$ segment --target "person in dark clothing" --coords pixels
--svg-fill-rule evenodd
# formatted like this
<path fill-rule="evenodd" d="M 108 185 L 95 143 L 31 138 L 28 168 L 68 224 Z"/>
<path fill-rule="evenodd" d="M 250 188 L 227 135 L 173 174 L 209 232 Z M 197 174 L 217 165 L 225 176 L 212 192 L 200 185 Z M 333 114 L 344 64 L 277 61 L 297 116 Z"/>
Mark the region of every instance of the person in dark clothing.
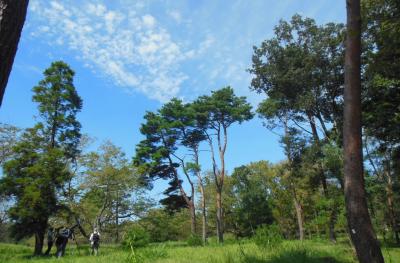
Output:
<path fill-rule="evenodd" d="M 54 242 L 56 235 L 55 229 L 52 227 L 50 227 L 47 232 L 47 241 L 48 247 L 45 253 L 45 255 L 49 255 L 49 254 L 54 243 Z"/>
<path fill-rule="evenodd" d="M 76 225 L 70 228 L 63 228 L 59 231 L 58 232 L 55 244 L 57 248 L 56 257 L 59 257 L 57 258 L 64 256 L 66 247 L 69 239 L 74 239 L 73 229 L 78 226 Z"/>

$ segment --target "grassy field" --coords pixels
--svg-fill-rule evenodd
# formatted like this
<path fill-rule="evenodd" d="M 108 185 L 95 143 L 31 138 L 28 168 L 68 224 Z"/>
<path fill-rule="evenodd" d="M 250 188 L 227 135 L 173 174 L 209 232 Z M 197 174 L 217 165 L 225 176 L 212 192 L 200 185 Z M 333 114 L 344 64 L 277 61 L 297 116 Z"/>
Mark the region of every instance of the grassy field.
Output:
<path fill-rule="evenodd" d="M 90 256 L 88 247 L 82 247 L 78 250 L 74 244 L 69 244 L 69 248 L 65 257 L 61 259 L 57 259 L 54 257 L 32 257 L 32 248 L 22 245 L 4 244 L 0 244 L 0 262 L 10 262 L 14 263 L 25 262 L 43 263 L 60 262 L 66 262 L 89 263 L 93 262 L 108 263 L 128 262 L 130 263 L 153 262 L 162 263 L 206 262 L 217 263 L 234 263 L 238 262 L 259 263 L 263 262 L 268 263 L 276 262 L 281 263 L 305 262 L 310 263 L 339 263 L 356 262 L 352 249 L 348 245 L 342 244 L 333 245 L 326 241 L 286 241 L 277 247 L 268 249 L 261 249 L 251 242 L 226 244 L 222 246 L 218 245 L 211 245 L 204 247 L 191 247 L 187 246 L 183 243 L 174 242 L 150 245 L 149 247 L 139 249 L 132 251 L 113 246 L 102 246 L 100 255 L 96 257 Z M 383 247 L 386 262 L 396 263 L 400 261 L 400 248 L 393 248 Z"/>

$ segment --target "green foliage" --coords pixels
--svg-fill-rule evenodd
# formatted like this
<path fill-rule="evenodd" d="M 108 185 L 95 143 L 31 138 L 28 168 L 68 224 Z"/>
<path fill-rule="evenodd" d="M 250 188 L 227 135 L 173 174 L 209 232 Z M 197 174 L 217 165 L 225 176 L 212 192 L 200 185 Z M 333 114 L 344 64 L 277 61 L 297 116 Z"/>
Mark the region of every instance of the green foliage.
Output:
<path fill-rule="evenodd" d="M 341 118 L 341 101 L 344 79 L 343 73 L 344 61 L 344 48 L 343 44 L 344 34 L 344 25 L 331 23 L 319 27 L 312 18 L 303 18 L 299 15 L 294 15 L 290 21 L 281 21 L 275 28 L 275 36 L 254 49 L 252 69 L 248 70 L 254 75 L 251 84 L 251 89 L 259 93 L 264 93 L 269 97 L 258 107 L 258 112 L 262 118 L 265 118 L 267 127 L 273 128 L 285 121 L 290 121 L 294 125 L 301 125 L 311 121 L 314 117 L 323 122 L 335 122 L 339 125 Z"/>
<path fill-rule="evenodd" d="M 190 235 L 190 226 L 189 213 L 186 209 L 172 214 L 168 212 L 163 209 L 151 209 L 146 215 L 141 218 L 139 222 L 141 226 L 143 226 L 150 235 L 150 242 L 164 242 L 170 240 L 174 241 L 181 240 L 186 240 Z"/>
<path fill-rule="evenodd" d="M 55 148 L 44 152 L 42 147 L 45 142 L 39 133 L 37 129 L 28 129 L 22 136 L 21 140 L 14 148 L 15 158 L 5 163 L 3 167 L 5 175 L 0 181 L 0 192 L 7 196 L 15 198 L 16 201 L 9 211 L 9 215 L 14 221 L 12 229 L 13 236 L 17 239 L 23 238 L 44 230 L 47 224 L 47 219 L 59 209 L 57 198 L 56 191 L 60 189 L 69 175 L 65 162 L 65 157 L 60 149 Z"/>
<path fill-rule="evenodd" d="M 366 88 L 364 94 L 363 107 L 365 123 L 370 133 L 380 139 L 387 143 L 389 142 L 394 143 L 399 142 L 400 138 L 399 134 L 400 128 L 399 108 L 398 107 L 400 100 L 400 64 L 398 59 L 400 52 L 400 33 L 398 29 L 400 25 L 398 14 L 400 11 L 400 5 L 398 1 L 394 0 L 387 0 L 383 1 L 373 0 L 364 0 L 362 3 L 362 11 L 364 32 L 365 36 L 364 40 L 366 48 L 364 53 L 365 59 L 365 78 Z"/>
<path fill-rule="evenodd" d="M 258 228 L 257 229 L 255 234 L 253 238 L 256 245 L 263 248 L 273 248 L 280 245 L 283 241 L 283 237 L 280 230 L 278 225 L 276 224 L 272 224 L 270 225 L 264 225 Z"/>
<path fill-rule="evenodd" d="M 365 134 L 365 140 L 364 144 L 368 150 L 367 155 L 372 174 L 368 186 L 370 208 L 375 210 L 374 220 L 377 227 L 384 237 L 394 235 L 397 243 L 400 244 L 400 230 L 399 226 L 400 218 L 399 194 L 400 184 L 400 168 L 399 156 L 400 149 L 399 145 L 400 139 L 400 65 L 399 61 L 400 51 L 400 22 L 399 18 L 400 6 L 399 1 L 393 0 L 362 0 L 362 16 L 364 36 L 363 69 L 363 81 L 364 87 L 362 96 L 363 122 Z M 380 186 L 372 186 L 372 181 L 383 185 L 382 189 L 378 190 Z M 392 230 L 386 234 L 385 227 Z"/>
<path fill-rule="evenodd" d="M 201 236 L 195 234 L 191 234 L 187 240 L 186 241 L 189 246 L 202 246 L 203 244 L 203 242 Z"/>
<path fill-rule="evenodd" d="M 129 162 L 121 148 L 106 140 L 96 151 L 89 152 L 80 158 L 81 169 L 84 175 L 77 188 L 77 193 L 80 199 L 74 203 L 73 211 L 79 214 L 86 228 L 92 229 L 94 226 L 102 227 L 102 237 L 110 235 L 111 239 L 116 240 L 120 228 L 116 224 L 116 216 L 120 222 L 120 218 L 128 218 L 132 215 L 142 215 L 152 205 L 152 201 L 147 196 L 144 192 L 145 188 L 139 175 Z"/>
<path fill-rule="evenodd" d="M 0 165 L 3 165 L 4 162 L 10 159 L 13 155 L 13 148 L 16 144 L 18 142 L 21 131 L 20 129 L 14 126 L 8 124 L 0 123 Z"/>
<path fill-rule="evenodd" d="M 44 73 L 45 78 L 34 89 L 33 101 L 38 103 L 39 115 L 39 122 L 32 128 L 26 130 L 12 149 L 13 155 L 3 166 L 5 176 L 0 181 L 0 193 L 13 198 L 15 202 L 8 212 L 13 222 L 13 235 L 17 240 L 35 234 L 37 244 L 43 241 L 49 217 L 66 207 L 59 201 L 60 197 L 58 193 L 64 185 L 72 176 L 67 165 L 74 160 L 79 152 L 78 146 L 80 141 L 80 124 L 76 118 L 76 114 L 81 110 L 82 102 L 73 85 L 73 72 L 65 62 L 53 62 Z M 34 254 L 41 254 L 41 247 L 37 246 Z"/>
<path fill-rule="evenodd" d="M 138 171 L 142 174 L 143 180 L 147 182 L 151 185 L 152 181 L 159 178 L 169 180 L 169 187 L 163 192 L 167 197 L 160 201 L 170 212 L 174 212 L 188 206 L 191 198 L 194 193 L 184 193 L 181 188 L 182 178 L 186 178 L 187 182 L 192 184 L 189 173 L 195 167 L 191 166 L 188 169 L 185 165 L 184 157 L 179 157 L 178 151 L 186 151 L 197 152 L 200 142 L 204 140 L 204 136 L 196 126 L 195 114 L 190 104 L 184 104 L 181 100 L 173 99 L 156 112 L 147 112 L 144 117 L 146 122 L 142 124 L 140 131 L 147 138 L 136 145 L 136 155 L 134 158 L 134 164 L 138 167 Z"/>
<path fill-rule="evenodd" d="M 341 153 L 342 135 L 342 117 L 344 74 L 344 42 L 345 28 L 343 24 L 330 23 L 323 25 L 317 25 L 314 19 L 304 18 L 296 14 L 288 21 L 281 20 L 275 28 L 273 37 L 262 42 L 260 46 L 254 48 L 252 69 L 248 70 L 253 74 L 251 89 L 259 93 L 264 93 L 267 97 L 259 106 L 257 111 L 264 120 L 267 128 L 285 132 L 280 138 L 288 161 L 283 164 L 275 189 L 276 193 L 282 200 L 275 202 L 274 215 L 282 218 L 279 222 L 285 222 L 285 235 L 293 236 L 293 229 L 290 224 L 299 224 L 297 233 L 304 233 L 302 226 L 312 226 L 309 221 L 325 222 L 329 228 L 324 227 L 322 232 L 331 231 L 332 239 L 334 226 L 342 208 L 339 196 L 343 182 Z M 324 198 L 329 199 L 326 203 L 320 205 L 316 204 Z M 284 211 L 291 208 L 290 202 L 296 207 L 296 211 Z M 317 228 L 315 232 L 319 234 L 321 230 Z M 283 219 L 284 214 L 289 219 Z"/>
<path fill-rule="evenodd" d="M 247 121 L 253 118 L 253 113 L 251 112 L 252 106 L 246 101 L 246 97 L 239 97 L 234 94 L 234 90 L 229 86 L 212 92 L 211 96 L 201 96 L 192 104 L 198 115 L 199 123 L 205 127 L 211 129 L 216 130 L 219 125 L 226 129 L 235 122 L 240 123 Z"/>
<path fill-rule="evenodd" d="M 233 208 L 234 219 L 236 228 L 235 231 L 238 236 L 249 236 L 253 234 L 254 230 L 263 224 L 270 224 L 274 221 L 272 214 L 270 203 L 271 204 L 269 186 L 267 182 L 267 174 L 270 172 L 271 166 L 268 162 L 252 163 L 246 166 L 235 168 L 232 175 L 232 191 L 234 199 Z"/>
<path fill-rule="evenodd" d="M 38 85 L 33 88 L 33 101 L 38 103 L 38 107 L 41 120 L 38 124 L 41 129 L 43 129 L 43 133 L 48 136 L 49 146 L 53 148 L 58 147 L 63 148 L 67 158 L 74 158 L 78 152 L 78 147 L 81 136 L 80 130 L 81 126 L 79 122 L 76 118 L 77 113 L 82 109 L 82 100 L 79 96 L 73 84 L 74 71 L 64 61 L 57 61 L 52 63 L 50 67 L 44 71 L 44 79 L 40 81 Z"/>
<path fill-rule="evenodd" d="M 146 230 L 143 228 L 138 226 L 134 226 L 126 233 L 124 238 L 123 245 L 127 248 L 132 248 L 134 249 L 147 246 L 148 245 L 150 241 L 150 237 Z"/>

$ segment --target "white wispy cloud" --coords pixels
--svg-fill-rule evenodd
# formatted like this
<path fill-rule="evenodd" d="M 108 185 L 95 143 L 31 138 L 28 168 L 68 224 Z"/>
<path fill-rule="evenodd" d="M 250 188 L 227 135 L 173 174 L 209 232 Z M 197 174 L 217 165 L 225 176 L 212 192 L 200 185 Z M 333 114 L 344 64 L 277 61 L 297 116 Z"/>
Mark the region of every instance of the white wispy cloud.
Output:
<path fill-rule="evenodd" d="M 110 78 L 113 82 L 130 90 L 138 91 L 153 99 L 165 101 L 174 96 L 178 95 L 183 82 L 188 78 L 179 68 L 180 63 L 189 57 L 180 45 L 173 40 L 169 32 L 158 23 L 156 18 L 150 14 L 139 14 L 133 9 L 126 8 L 122 10 L 108 8 L 106 5 L 92 1 L 88 1 L 82 6 L 71 4 L 71 1 L 55 1 L 33 0 L 30 5 L 30 10 L 33 14 L 33 22 L 39 25 L 31 33 L 31 37 L 41 37 L 53 44 L 59 45 L 75 52 L 85 65 Z"/>
<path fill-rule="evenodd" d="M 181 13 L 179 11 L 175 10 L 171 10 L 167 11 L 168 16 L 169 16 L 179 24 L 182 23 L 183 19 Z"/>
<path fill-rule="evenodd" d="M 68 50 L 68 54 L 81 60 L 83 65 L 97 74 L 106 76 L 109 80 L 131 92 L 139 92 L 149 97 L 163 102 L 175 96 L 190 99 L 230 84 L 239 95 L 260 96 L 249 91 L 251 76 L 246 70 L 251 67 L 252 46 L 261 44 L 263 40 L 272 37 L 274 27 L 280 18 L 288 19 L 296 12 L 314 15 L 322 14 L 321 10 L 329 9 L 336 10 L 332 1 L 320 0 L 318 5 L 312 0 L 305 0 L 296 4 L 291 0 L 272 1 L 260 0 L 249 1 L 243 0 L 232 0 L 228 6 L 225 1 L 207 0 L 203 1 L 115 0 L 30 0 L 29 26 L 32 37 L 42 40 L 57 47 L 48 51 L 56 56 L 59 51 Z"/>

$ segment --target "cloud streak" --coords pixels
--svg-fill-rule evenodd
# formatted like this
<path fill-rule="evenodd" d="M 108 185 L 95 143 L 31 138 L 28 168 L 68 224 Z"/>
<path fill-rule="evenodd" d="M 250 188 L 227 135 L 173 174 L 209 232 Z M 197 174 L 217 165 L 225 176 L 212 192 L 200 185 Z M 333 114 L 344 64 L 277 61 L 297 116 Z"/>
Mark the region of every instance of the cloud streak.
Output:
<path fill-rule="evenodd" d="M 31 3 L 30 10 L 33 14 L 34 21 L 42 25 L 30 34 L 34 37 L 44 37 L 48 41 L 74 51 L 78 57 L 93 69 L 102 73 L 118 85 L 144 94 L 149 97 L 161 101 L 165 101 L 179 94 L 180 88 L 187 77 L 179 68 L 180 63 L 188 58 L 180 45 L 174 41 L 168 31 L 159 24 L 156 18 L 149 14 L 139 15 L 134 9 L 126 8 L 127 12 L 108 8 L 106 5 L 93 2 L 88 2 L 81 7 L 77 5 L 68 5 L 64 2 L 36 0 Z"/>
<path fill-rule="evenodd" d="M 328 0 L 321 0 L 317 6 L 313 0 L 305 0 L 299 3 L 288 0 L 275 1 L 257 0 L 252 1 L 234 0 L 230 2 L 209 0 L 201 1 L 145 1 L 117 0 L 113 1 L 97 0 L 31 0 L 29 21 L 32 36 L 58 48 L 58 51 L 50 50 L 56 54 L 64 49 L 77 58 L 86 66 L 98 74 L 104 76 L 113 83 L 124 88 L 130 92 L 138 92 L 152 99 L 164 102 L 173 97 L 180 97 L 190 99 L 226 85 L 232 85 L 238 94 L 256 97 L 261 97 L 249 91 L 251 76 L 246 70 L 251 66 L 252 46 L 259 45 L 263 40 L 272 36 L 274 27 L 281 17 L 287 19 L 296 12 L 317 16 L 323 14 L 322 18 L 331 19 L 320 11 L 329 7 L 333 13 L 342 8 Z"/>

